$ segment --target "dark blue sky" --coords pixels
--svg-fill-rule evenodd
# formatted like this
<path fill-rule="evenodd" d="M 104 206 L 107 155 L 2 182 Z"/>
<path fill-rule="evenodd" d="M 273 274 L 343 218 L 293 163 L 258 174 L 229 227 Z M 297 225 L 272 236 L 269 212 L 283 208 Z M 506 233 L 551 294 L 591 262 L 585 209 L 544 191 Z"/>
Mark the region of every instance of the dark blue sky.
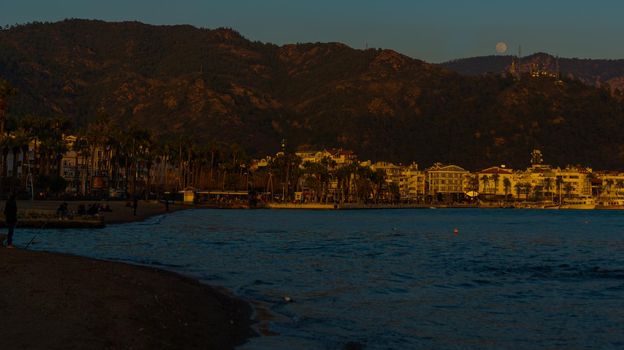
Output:
<path fill-rule="evenodd" d="M 329 0 L 302 1 L 296 0 L 176 0 L 106 0 L 0 0 L 4 3 L 0 8 L 0 24 L 4 25 L 34 21 L 54 21 L 66 18 L 84 18 L 114 21 L 135 20 L 153 24 L 190 24 L 207 28 L 232 27 L 250 39 L 279 44 L 302 42 L 343 42 L 355 48 L 373 47 L 390 48 L 413 57 L 435 62 L 458 58 L 494 54 L 496 42 L 505 41 L 514 53 L 521 44 L 524 54 L 542 51 L 566 57 L 607 58 L 624 58 L 624 0 L 515 0 L 387 0 L 383 1 Z"/>

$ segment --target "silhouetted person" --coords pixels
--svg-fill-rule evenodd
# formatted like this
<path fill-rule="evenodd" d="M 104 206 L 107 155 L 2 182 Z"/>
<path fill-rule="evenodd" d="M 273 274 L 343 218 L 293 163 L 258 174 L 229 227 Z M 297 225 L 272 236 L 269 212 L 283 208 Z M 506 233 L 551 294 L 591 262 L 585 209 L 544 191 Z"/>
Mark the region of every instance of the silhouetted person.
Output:
<path fill-rule="evenodd" d="M 98 203 L 94 203 L 88 208 L 87 213 L 88 215 L 95 216 L 99 211 L 99 206 L 96 204 Z"/>
<path fill-rule="evenodd" d="M 68 205 L 66 202 L 63 202 L 57 209 L 57 216 L 60 218 L 58 219 L 63 219 L 69 214 Z"/>
<path fill-rule="evenodd" d="M 168 213 L 169 210 L 169 203 L 168 199 L 165 198 L 164 203 L 165 201 L 165 208 Z"/>
<path fill-rule="evenodd" d="M 17 222 L 17 205 L 16 201 L 15 194 L 11 194 L 5 205 L 4 213 L 5 217 L 5 221 L 8 228 L 7 244 L 7 248 L 14 248 L 13 244 L 13 240 L 14 230 L 16 226 Z"/>
<path fill-rule="evenodd" d="M 133 205 L 132 203 L 133 211 L 133 215 L 135 216 L 137 215 L 138 201 L 137 197 L 135 196 L 133 199 Z"/>

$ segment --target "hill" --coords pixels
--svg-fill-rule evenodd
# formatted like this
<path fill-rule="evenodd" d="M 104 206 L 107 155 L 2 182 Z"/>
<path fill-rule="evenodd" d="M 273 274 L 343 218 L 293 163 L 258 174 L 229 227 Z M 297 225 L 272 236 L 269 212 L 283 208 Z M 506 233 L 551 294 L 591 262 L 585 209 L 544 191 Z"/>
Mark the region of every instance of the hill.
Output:
<path fill-rule="evenodd" d="M 587 86 L 578 80 L 566 77 L 561 83 L 548 78 L 516 80 L 498 75 L 462 75 L 446 68 L 410 58 L 390 50 L 356 50 L 339 43 L 316 43 L 279 46 L 249 41 L 231 29 L 208 30 L 189 26 L 152 26 L 134 22 L 115 23 L 81 20 L 69 20 L 61 22 L 22 25 L 0 31 L 0 77 L 9 81 L 20 92 L 10 100 L 10 114 L 17 117 L 30 113 L 69 116 L 77 127 L 83 126 L 100 114 L 107 114 L 125 124 L 136 123 L 149 127 L 163 137 L 190 137 L 199 142 L 208 143 L 216 141 L 241 144 L 252 156 L 276 152 L 283 137 L 295 148 L 343 147 L 354 150 L 363 158 L 409 163 L 414 161 L 427 166 L 436 161 L 457 163 L 472 169 L 503 163 L 524 168 L 532 148 L 541 148 L 548 162 L 561 165 L 582 163 L 596 167 L 620 168 L 624 157 L 624 113 L 621 100 L 604 89 Z"/>
<path fill-rule="evenodd" d="M 624 93 L 624 59 L 616 60 L 592 59 L 564 58 L 560 58 L 544 53 L 537 53 L 520 59 L 521 69 L 524 73 L 529 72 L 532 67 L 547 70 L 553 72 L 559 71 L 561 75 L 570 79 L 577 79 L 589 85 L 596 86 L 602 86 L 606 85 L 612 88 L 612 90 L 619 90 Z M 508 71 L 515 57 L 511 56 L 483 56 L 450 61 L 440 65 L 457 72 L 461 74 L 475 76 L 490 73 L 503 73 Z"/>

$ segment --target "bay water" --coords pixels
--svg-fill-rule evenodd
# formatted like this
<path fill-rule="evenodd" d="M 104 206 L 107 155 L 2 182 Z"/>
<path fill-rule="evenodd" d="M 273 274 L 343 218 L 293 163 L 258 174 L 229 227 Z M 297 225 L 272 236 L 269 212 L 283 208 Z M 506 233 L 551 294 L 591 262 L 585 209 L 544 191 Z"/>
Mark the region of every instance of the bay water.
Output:
<path fill-rule="evenodd" d="M 211 210 L 196 209 L 151 218 L 143 222 L 115 225 L 99 230 L 17 230 L 16 244 L 24 245 L 36 234 L 32 249 L 57 252 L 158 267 L 195 278 L 207 284 L 224 287 L 255 306 L 259 332 L 266 335 L 251 340 L 241 349 L 340 349 L 346 347 L 372 349 L 530 349 L 543 348 L 587 349 L 624 348 L 624 211 L 564 211 L 492 209 L 443 209 L 332 211 L 272 210 Z"/>

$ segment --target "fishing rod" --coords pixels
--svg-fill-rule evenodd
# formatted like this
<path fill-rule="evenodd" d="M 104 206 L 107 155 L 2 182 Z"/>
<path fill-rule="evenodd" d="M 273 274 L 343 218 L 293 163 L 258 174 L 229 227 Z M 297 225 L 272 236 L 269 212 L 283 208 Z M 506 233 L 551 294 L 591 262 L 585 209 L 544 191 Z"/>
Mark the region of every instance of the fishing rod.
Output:
<path fill-rule="evenodd" d="M 35 234 L 25 247 L 24 249 L 28 249 L 28 248 L 34 241 L 37 235 L 38 234 Z M 44 222 L 42 226 L 41 225 L 40 229 L 44 229 L 47 224 L 47 222 Z"/>

